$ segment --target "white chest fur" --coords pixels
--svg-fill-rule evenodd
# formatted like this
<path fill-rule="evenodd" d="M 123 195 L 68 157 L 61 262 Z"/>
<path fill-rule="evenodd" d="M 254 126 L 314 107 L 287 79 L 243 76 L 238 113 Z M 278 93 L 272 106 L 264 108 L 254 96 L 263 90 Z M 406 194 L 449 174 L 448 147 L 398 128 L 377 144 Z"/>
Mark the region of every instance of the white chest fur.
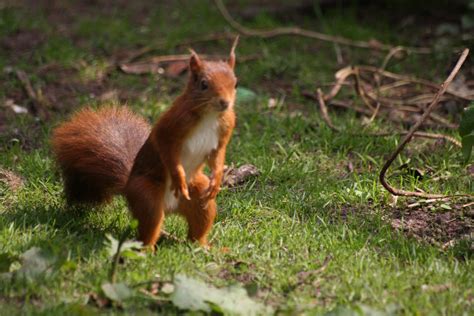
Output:
<path fill-rule="evenodd" d="M 212 150 L 216 149 L 218 145 L 218 131 L 219 123 L 217 114 L 208 114 L 207 116 L 203 117 L 199 123 L 188 136 L 183 145 L 181 152 L 181 164 L 182 164 L 186 174 L 186 181 L 189 181 L 193 176 L 197 169 L 205 160 Z M 178 201 L 174 196 L 171 190 L 171 182 L 168 178 L 165 193 L 165 210 L 170 211 L 176 209 Z"/>

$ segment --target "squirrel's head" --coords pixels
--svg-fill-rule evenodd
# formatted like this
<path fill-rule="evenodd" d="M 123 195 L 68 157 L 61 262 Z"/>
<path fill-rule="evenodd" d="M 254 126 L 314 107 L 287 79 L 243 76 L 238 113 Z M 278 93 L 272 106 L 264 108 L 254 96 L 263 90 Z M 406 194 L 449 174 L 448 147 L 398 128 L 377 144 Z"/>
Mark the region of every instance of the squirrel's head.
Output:
<path fill-rule="evenodd" d="M 234 72 L 235 62 L 236 64 L 235 50 L 238 40 L 237 36 L 232 46 L 228 59 L 225 61 L 205 61 L 200 59 L 197 53 L 191 50 L 191 56 L 189 61 L 190 75 L 190 79 L 188 85 L 188 91 L 190 91 L 193 97 L 193 101 L 200 106 L 206 107 L 212 111 L 222 112 L 233 108 L 236 95 L 237 79 Z"/>

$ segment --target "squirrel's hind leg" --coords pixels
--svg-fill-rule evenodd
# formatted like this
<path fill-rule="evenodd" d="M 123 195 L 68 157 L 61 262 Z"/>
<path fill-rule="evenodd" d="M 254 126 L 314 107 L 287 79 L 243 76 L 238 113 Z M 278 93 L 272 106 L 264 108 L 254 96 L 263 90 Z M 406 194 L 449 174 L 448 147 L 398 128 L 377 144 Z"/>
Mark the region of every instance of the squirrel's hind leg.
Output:
<path fill-rule="evenodd" d="M 138 220 L 138 238 L 145 246 L 154 247 L 160 236 L 161 227 L 164 219 L 164 207 L 163 203 L 164 191 L 164 185 L 158 185 L 145 177 L 136 177 L 134 178 L 130 178 L 125 190 L 125 194 L 131 211 L 134 218 Z"/>
<path fill-rule="evenodd" d="M 187 200 L 181 197 L 179 203 L 178 209 L 180 214 L 184 216 L 188 224 L 188 238 L 192 241 L 198 241 L 203 247 L 208 245 L 207 237 L 211 229 L 217 214 L 215 198 L 210 200 L 204 196 L 209 186 L 209 178 L 204 174 L 200 172 L 194 176 L 192 181 L 188 185 L 191 200 Z"/>

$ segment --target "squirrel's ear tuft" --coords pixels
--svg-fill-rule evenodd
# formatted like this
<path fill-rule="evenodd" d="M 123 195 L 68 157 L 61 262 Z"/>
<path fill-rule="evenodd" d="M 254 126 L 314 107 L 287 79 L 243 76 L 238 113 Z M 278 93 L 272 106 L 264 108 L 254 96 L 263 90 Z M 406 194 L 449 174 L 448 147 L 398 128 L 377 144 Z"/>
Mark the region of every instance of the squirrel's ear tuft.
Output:
<path fill-rule="evenodd" d="M 190 49 L 191 56 L 189 62 L 189 66 L 192 73 L 196 74 L 200 72 L 201 71 L 202 63 L 198 55 L 194 50 Z"/>
<path fill-rule="evenodd" d="M 235 51 L 237 45 L 239 40 L 239 36 L 238 34 L 234 40 L 230 53 L 228 63 L 231 68 L 234 69 L 236 60 Z"/>

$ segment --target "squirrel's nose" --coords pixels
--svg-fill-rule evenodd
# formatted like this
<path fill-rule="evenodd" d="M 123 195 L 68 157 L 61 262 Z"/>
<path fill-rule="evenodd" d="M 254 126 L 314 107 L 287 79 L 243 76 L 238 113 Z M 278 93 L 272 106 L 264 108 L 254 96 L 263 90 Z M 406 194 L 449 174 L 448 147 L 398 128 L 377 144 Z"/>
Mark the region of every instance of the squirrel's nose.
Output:
<path fill-rule="evenodd" d="M 227 109 L 229 106 L 229 102 L 225 100 L 221 99 L 219 102 L 222 109 Z"/>

